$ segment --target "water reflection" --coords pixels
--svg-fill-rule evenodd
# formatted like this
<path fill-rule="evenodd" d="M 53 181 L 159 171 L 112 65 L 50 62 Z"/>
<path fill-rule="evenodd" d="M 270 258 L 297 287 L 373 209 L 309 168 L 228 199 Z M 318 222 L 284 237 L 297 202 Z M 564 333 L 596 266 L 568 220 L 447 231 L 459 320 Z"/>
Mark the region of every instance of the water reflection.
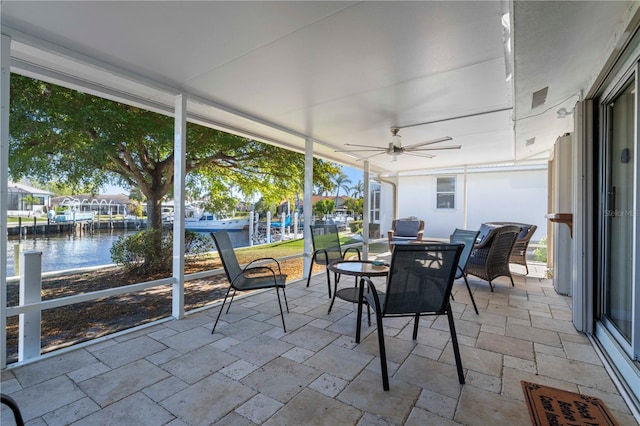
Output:
<path fill-rule="evenodd" d="M 15 276 L 14 267 L 14 246 L 20 244 L 21 251 L 42 251 L 42 272 L 49 272 L 86 267 L 112 264 L 110 249 L 113 243 L 121 236 L 135 233 L 135 231 L 107 231 L 82 234 L 56 234 L 29 236 L 20 240 L 16 237 L 9 237 L 7 247 L 7 277 Z M 249 237 L 247 231 L 229 233 L 232 243 L 236 247 L 244 247 L 249 245 Z M 209 233 L 200 233 L 210 238 Z"/>

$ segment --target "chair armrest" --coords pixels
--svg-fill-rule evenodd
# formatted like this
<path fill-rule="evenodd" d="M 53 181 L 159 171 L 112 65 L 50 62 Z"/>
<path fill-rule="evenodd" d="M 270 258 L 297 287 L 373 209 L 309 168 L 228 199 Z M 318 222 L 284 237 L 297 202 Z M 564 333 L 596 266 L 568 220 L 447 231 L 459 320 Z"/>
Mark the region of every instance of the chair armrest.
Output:
<path fill-rule="evenodd" d="M 424 230 L 420 230 L 417 235 L 416 238 L 416 240 L 421 241 L 423 240 Z"/>
<path fill-rule="evenodd" d="M 377 312 L 381 314 L 384 308 L 385 307 L 381 306 L 380 297 L 373 283 L 369 277 L 362 277 L 361 280 L 367 284 L 367 291 L 364 295 L 365 299 L 366 299 L 368 304 Z"/>
<path fill-rule="evenodd" d="M 394 231 L 393 230 L 389 230 L 387 233 L 389 241 L 390 240 L 392 239 L 394 235 Z"/>
<path fill-rule="evenodd" d="M 342 258 L 344 259 L 347 253 L 351 250 L 357 251 L 356 252 L 358 256 L 358 260 L 361 260 L 361 252 L 359 248 L 355 247 L 350 247 L 346 249 L 345 249 L 343 253 L 342 254 Z"/>
<path fill-rule="evenodd" d="M 280 264 L 275 258 L 269 257 L 265 257 L 261 258 L 255 259 L 248 263 L 243 269 L 243 273 L 247 271 L 249 269 L 266 268 L 272 270 L 270 267 L 262 266 L 254 267 L 250 267 L 251 265 L 255 263 L 264 261 L 268 261 L 276 263 L 278 269 L 278 273 L 281 274 L 281 269 Z"/>
<path fill-rule="evenodd" d="M 273 280 L 275 285 L 277 285 L 277 276 L 283 275 L 281 273 L 277 273 L 274 269 L 268 266 L 256 266 L 254 267 L 244 268 L 242 272 L 235 277 L 231 282 L 232 287 L 235 284 L 237 279 L 244 277 L 247 279 L 258 278 L 262 277 L 263 278 L 271 277 Z M 248 274 L 258 273 L 262 271 L 262 274 L 251 277 L 245 276 Z"/>
<path fill-rule="evenodd" d="M 326 249 L 318 249 L 313 252 L 313 258 L 317 259 L 318 258 L 318 254 L 324 254 L 325 260 L 325 261 L 328 265 L 328 253 Z"/>

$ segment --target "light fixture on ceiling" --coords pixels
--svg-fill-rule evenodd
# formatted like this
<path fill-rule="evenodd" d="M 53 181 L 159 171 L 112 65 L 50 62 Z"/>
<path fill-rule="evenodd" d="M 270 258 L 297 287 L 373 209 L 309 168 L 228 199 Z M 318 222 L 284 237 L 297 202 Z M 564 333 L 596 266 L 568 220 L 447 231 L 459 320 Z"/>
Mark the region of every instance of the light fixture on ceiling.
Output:
<path fill-rule="evenodd" d="M 565 118 L 573 113 L 573 111 L 568 111 L 564 106 L 557 111 L 557 118 L 560 119 Z"/>
<path fill-rule="evenodd" d="M 506 81 L 509 82 L 511 81 L 513 72 L 513 58 L 511 52 L 511 40 L 510 15 L 507 11 L 507 13 L 503 14 L 501 18 L 501 22 L 503 30 L 503 45 L 505 60 L 505 65 Z"/>

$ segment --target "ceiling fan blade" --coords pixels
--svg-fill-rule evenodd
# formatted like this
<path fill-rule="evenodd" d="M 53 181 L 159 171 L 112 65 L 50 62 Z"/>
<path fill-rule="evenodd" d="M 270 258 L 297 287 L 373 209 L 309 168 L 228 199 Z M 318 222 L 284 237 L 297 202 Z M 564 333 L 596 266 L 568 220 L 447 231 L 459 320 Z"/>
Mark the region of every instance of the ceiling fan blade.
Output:
<path fill-rule="evenodd" d="M 386 150 L 383 149 L 375 148 L 371 149 L 352 149 L 336 150 L 333 152 L 344 152 L 348 153 L 357 152 L 367 152 L 378 151 L 382 152 Z"/>
<path fill-rule="evenodd" d="M 362 157 L 355 160 L 357 161 L 363 161 L 378 155 L 385 153 L 386 152 L 379 152 L 365 157 Z"/>
<path fill-rule="evenodd" d="M 419 143 L 406 146 L 404 146 L 405 149 L 409 148 L 409 149 L 418 147 L 430 145 L 446 141 L 452 140 L 452 138 L 448 136 L 447 136 L 436 139 L 434 139 L 427 141 Z"/>
<path fill-rule="evenodd" d="M 428 158 L 433 158 L 437 156 L 432 154 L 421 153 L 417 151 L 408 151 L 410 152 L 405 152 L 406 155 L 410 155 L 419 157 Z"/>
<path fill-rule="evenodd" d="M 434 147 L 428 148 L 419 148 L 421 147 L 415 148 L 416 147 L 410 148 L 411 149 L 405 147 L 404 150 L 405 152 L 428 151 L 443 150 L 460 149 L 462 145 L 457 145 L 453 146 Z"/>
<path fill-rule="evenodd" d="M 383 150 L 383 151 L 387 149 L 386 147 L 374 147 L 367 145 L 349 144 L 343 144 L 346 146 L 354 147 L 367 148 L 371 151 L 376 150 Z"/>

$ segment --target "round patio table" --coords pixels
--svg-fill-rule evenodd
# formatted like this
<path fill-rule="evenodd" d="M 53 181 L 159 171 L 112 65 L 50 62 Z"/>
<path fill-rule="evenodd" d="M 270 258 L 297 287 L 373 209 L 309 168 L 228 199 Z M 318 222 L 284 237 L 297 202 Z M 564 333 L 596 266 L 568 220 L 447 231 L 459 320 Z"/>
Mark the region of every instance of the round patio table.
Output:
<path fill-rule="evenodd" d="M 374 261 L 362 260 L 339 260 L 331 263 L 327 266 L 330 271 L 339 274 L 360 277 L 357 281 L 357 286 L 349 288 L 345 288 L 335 291 L 329 309 L 330 313 L 336 296 L 341 299 L 358 304 L 357 313 L 356 338 L 356 343 L 360 342 L 361 321 L 362 313 L 362 304 L 367 302 L 363 298 L 364 288 L 364 282 L 363 277 L 387 276 L 389 272 L 389 266 L 386 264 L 374 264 Z"/>

